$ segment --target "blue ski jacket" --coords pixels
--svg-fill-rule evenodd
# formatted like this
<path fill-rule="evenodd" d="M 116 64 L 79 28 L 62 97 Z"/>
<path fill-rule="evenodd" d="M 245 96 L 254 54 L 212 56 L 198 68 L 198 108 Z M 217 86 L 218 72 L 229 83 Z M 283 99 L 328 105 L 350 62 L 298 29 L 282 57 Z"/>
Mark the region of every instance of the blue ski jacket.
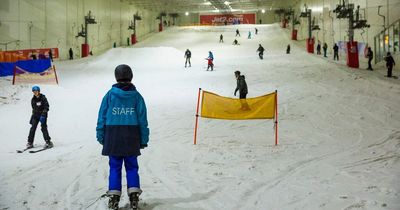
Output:
<path fill-rule="evenodd" d="M 126 84 L 122 83 L 117 83 L 111 88 L 103 98 L 99 112 L 96 130 L 97 140 L 99 143 L 103 145 L 102 155 L 109 156 L 140 156 L 140 149 L 147 146 L 149 139 L 149 134 L 146 105 L 143 98 L 137 90 L 134 85 L 130 83 Z"/>

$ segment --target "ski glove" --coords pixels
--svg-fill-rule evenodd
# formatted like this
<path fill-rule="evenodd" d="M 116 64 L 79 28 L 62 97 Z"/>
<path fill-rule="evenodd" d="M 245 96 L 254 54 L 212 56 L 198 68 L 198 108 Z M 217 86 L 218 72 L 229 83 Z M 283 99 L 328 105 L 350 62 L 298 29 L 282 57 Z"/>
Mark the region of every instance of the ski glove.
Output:
<path fill-rule="evenodd" d="M 43 125 L 45 123 L 46 119 L 46 117 L 42 115 L 43 116 L 40 116 L 39 120 Z"/>
<path fill-rule="evenodd" d="M 143 149 L 149 145 L 145 144 L 141 144 L 140 147 L 140 149 Z"/>

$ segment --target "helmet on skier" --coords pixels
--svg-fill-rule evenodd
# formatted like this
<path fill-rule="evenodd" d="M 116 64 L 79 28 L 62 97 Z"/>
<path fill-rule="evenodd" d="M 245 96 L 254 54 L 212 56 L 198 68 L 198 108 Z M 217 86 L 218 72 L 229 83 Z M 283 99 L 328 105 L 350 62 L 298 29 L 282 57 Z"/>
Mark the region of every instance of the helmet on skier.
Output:
<path fill-rule="evenodd" d="M 118 65 L 115 70 L 115 77 L 118 83 L 119 82 L 131 82 L 132 78 L 133 78 L 133 74 L 131 69 L 128 65 L 124 64 L 120 64 L 122 65 Z"/>
<path fill-rule="evenodd" d="M 40 87 L 35 85 L 35 86 L 32 87 L 32 92 L 37 91 L 41 92 L 40 91 Z"/>

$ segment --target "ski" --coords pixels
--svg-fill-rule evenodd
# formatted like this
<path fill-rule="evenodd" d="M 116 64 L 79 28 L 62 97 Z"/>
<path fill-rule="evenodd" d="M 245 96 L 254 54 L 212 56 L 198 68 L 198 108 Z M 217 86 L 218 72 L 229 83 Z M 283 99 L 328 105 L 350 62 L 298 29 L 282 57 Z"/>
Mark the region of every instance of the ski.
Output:
<path fill-rule="evenodd" d="M 22 150 L 17 150 L 16 149 L 17 153 L 22 153 L 28 150 L 33 148 L 34 147 L 30 148 L 26 148 Z"/>
<path fill-rule="evenodd" d="M 44 148 L 37 150 L 29 151 L 29 153 L 35 153 L 43 151 L 49 149 L 53 148 L 51 147 L 47 147 L 49 148 Z"/>

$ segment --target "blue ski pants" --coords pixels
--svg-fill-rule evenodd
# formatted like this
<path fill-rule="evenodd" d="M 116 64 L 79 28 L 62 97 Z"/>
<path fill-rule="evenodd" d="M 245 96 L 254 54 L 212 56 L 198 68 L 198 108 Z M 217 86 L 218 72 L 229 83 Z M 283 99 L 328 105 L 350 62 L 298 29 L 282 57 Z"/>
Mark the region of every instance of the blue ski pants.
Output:
<path fill-rule="evenodd" d="M 126 172 L 127 184 L 127 188 L 130 189 L 140 189 L 139 175 L 138 172 L 139 168 L 137 158 L 137 156 L 123 157 L 109 156 L 109 164 L 110 168 L 109 179 L 109 191 L 117 191 L 121 192 L 122 184 L 121 185 L 122 169 L 122 165 L 124 161 L 124 163 Z"/>

